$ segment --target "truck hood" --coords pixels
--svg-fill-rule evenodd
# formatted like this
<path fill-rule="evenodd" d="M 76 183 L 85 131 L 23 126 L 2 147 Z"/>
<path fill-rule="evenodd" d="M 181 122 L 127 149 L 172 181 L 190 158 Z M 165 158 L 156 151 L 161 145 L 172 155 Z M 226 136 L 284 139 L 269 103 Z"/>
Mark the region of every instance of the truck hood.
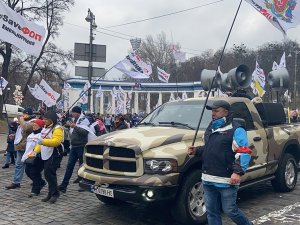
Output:
<path fill-rule="evenodd" d="M 88 143 L 87 145 L 99 145 L 114 146 L 128 148 L 132 149 L 138 154 L 146 150 L 174 143 L 183 141 L 192 140 L 195 134 L 195 130 L 184 129 L 176 127 L 161 127 L 143 126 L 134 128 L 117 131 L 103 135 Z M 197 137 L 202 137 L 204 131 L 199 130 Z"/>

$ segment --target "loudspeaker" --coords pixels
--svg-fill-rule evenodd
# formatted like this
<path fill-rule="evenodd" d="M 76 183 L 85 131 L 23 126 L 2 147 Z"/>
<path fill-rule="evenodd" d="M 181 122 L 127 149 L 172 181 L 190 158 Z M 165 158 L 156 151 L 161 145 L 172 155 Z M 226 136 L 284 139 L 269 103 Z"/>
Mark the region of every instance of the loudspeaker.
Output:
<path fill-rule="evenodd" d="M 221 80 L 221 76 L 219 72 L 217 72 L 217 75 L 215 70 L 211 70 L 203 69 L 201 73 L 201 84 L 202 88 L 206 91 L 208 91 L 212 83 L 213 79 L 216 73 L 216 77 L 213 85 L 212 88 L 218 88 L 220 86 Z"/>
<path fill-rule="evenodd" d="M 226 74 L 223 74 L 222 77 L 222 84 L 221 84 L 224 89 L 233 90 L 237 88 L 244 88 L 242 89 L 249 87 L 249 86 L 251 82 L 252 76 L 251 76 L 249 68 L 245 65 L 241 65 L 231 70 Z M 223 79 L 223 76 L 226 76 L 226 78 L 224 77 Z"/>
<path fill-rule="evenodd" d="M 275 70 L 270 72 L 267 77 L 267 81 L 270 87 L 271 87 L 276 90 L 277 89 L 284 88 L 288 88 L 289 84 L 289 74 L 286 68 L 281 68 L 277 70 Z"/>

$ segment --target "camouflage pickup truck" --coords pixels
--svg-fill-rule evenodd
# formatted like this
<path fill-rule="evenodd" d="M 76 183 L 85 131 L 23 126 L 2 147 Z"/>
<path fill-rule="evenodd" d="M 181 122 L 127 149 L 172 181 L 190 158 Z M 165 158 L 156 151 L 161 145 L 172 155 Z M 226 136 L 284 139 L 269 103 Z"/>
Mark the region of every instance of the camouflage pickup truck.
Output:
<path fill-rule="evenodd" d="M 104 135 L 86 145 L 84 156 L 84 163 L 79 170 L 78 174 L 82 179 L 80 186 L 96 194 L 99 200 L 108 204 L 112 204 L 118 201 L 126 201 L 144 203 L 168 203 L 173 213 L 174 219 L 184 224 L 203 224 L 206 220 L 206 210 L 203 198 L 203 191 L 201 183 L 201 162 L 198 157 L 188 157 L 187 148 L 191 145 L 205 100 L 201 98 L 193 98 L 165 103 L 150 114 L 134 128 L 115 132 Z M 283 106 L 279 103 L 259 103 L 255 104 L 244 98 L 233 97 L 225 99 L 230 103 L 233 118 L 242 124 L 247 131 L 249 143 L 253 150 L 250 164 L 246 173 L 242 178 L 241 189 L 257 183 L 271 181 L 275 190 L 285 192 L 293 190 L 296 185 L 297 179 L 298 164 L 300 159 L 300 124 L 287 124 Z M 211 120 L 211 111 L 205 110 L 196 141 L 195 146 L 203 145 L 202 137 L 206 128 Z M 210 98 L 209 103 L 219 99 L 217 98 Z"/>

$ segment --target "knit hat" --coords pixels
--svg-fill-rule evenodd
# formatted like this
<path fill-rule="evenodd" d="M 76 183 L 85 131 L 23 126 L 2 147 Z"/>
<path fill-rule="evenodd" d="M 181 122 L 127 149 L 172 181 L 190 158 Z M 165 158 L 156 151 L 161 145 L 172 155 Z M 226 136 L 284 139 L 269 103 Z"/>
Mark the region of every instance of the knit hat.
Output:
<path fill-rule="evenodd" d="M 47 119 L 49 119 L 54 123 L 52 124 L 56 124 L 58 119 L 58 117 L 55 111 L 50 110 L 44 114 L 44 118 Z"/>
<path fill-rule="evenodd" d="M 23 110 L 23 114 L 25 114 L 32 115 L 33 113 L 32 109 L 30 108 L 25 108 L 27 109 Z"/>
<path fill-rule="evenodd" d="M 38 125 L 40 128 L 44 127 L 45 123 L 43 120 L 37 119 L 33 121 L 35 122 L 34 123 Z"/>
<path fill-rule="evenodd" d="M 81 110 L 83 110 L 78 106 L 74 106 L 71 111 L 72 112 L 78 113 L 81 114 Z"/>

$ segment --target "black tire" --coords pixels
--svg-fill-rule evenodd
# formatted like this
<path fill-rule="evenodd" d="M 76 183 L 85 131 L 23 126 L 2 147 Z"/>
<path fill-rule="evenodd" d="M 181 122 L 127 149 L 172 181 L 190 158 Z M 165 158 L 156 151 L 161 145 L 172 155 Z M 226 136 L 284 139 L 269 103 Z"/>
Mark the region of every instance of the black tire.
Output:
<path fill-rule="evenodd" d="M 295 187 L 297 183 L 297 179 L 298 173 L 297 165 L 295 159 L 293 155 L 287 153 L 287 154 L 284 155 L 282 160 L 278 167 L 278 168 L 275 175 L 276 177 L 275 179 L 271 181 L 273 187 L 276 191 L 283 192 L 288 192 L 292 191 Z"/>
<path fill-rule="evenodd" d="M 116 205 L 122 203 L 122 201 L 120 200 L 108 197 L 97 194 L 96 193 L 97 198 L 102 202 L 108 205 Z"/>
<path fill-rule="evenodd" d="M 206 210 L 204 203 L 204 195 L 202 183 L 201 178 L 202 172 L 199 170 L 195 170 L 187 176 L 183 183 L 179 192 L 175 200 L 174 205 L 171 211 L 172 215 L 174 219 L 182 224 L 188 224 L 186 225 L 195 224 L 206 224 L 207 219 Z"/>

